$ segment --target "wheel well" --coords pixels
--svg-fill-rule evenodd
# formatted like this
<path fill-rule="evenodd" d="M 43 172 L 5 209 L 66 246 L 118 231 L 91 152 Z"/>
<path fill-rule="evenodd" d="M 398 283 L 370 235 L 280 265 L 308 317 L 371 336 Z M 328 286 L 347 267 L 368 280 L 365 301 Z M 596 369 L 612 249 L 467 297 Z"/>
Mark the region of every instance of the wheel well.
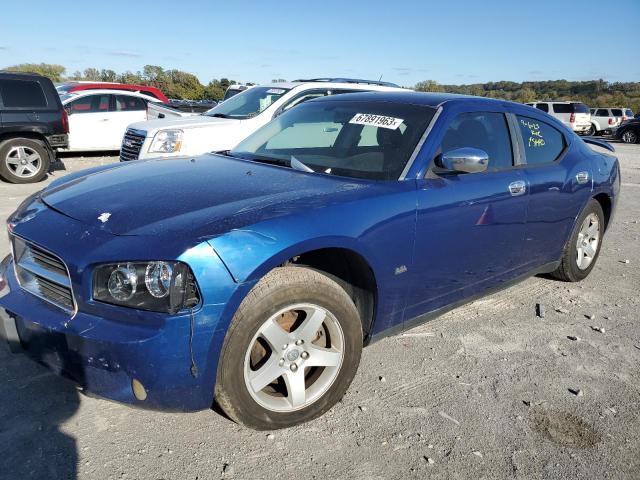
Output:
<path fill-rule="evenodd" d="M 45 137 L 39 133 L 31 132 L 7 132 L 9 133 L 0 134 L 0 142 L 7 140 L 18 138 L 25 138 L 42 142 L 45 148 L 48 150 L 50 149 L 47 141 Z"/>
<path fill-rule="evenodd" d="M 604 214 L 605 232 L 608 227 L 609 222 L 611 214 L 611 200 L 609 196 L 605 193 L 601 193 L 593 197 L 597 201 L 598 201 L 603 211 Z"/>
<path fill-rule="evenodd" d="M 311 251 L 292 258 L 285 264 L 294 265 L 304 265 L 323 272 L 330 276 L 341 285 L 352 299 L 360 315 L 365 341 L 369 338 L 373 324 L 375 308 L 377 297 L 377 286 L 374 273 L 366 260 L 359 254 L 351 250 L 340 248 L 327 248 Z"/>

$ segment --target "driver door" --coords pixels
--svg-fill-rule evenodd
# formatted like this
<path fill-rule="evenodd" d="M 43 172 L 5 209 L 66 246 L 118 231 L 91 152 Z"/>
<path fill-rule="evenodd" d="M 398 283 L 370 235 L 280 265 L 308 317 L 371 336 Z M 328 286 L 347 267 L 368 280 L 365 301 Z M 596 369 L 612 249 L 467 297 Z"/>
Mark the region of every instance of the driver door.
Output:
<path fill-rule="evenodd" d="M 405 315 L 406 320 L 435 310 L 480 293 L 517 275 L 521 266 L 526 262 L 522 246 L 524 240 L 527 211 L 528 187 L 524 173 L 517 165 L 508 122 L 503 112 L 478 112 L 454 113 L 443 119 L 446 128 L 440 130 L 439 145 L 426 178 L 418 181 L 417 217 L 414 259 Z M 486 171 L 475 173 L 454 172 L 437 166 L 443 153 L 466 147 L 480 149 L 488 154 L 489 162 Z"/>

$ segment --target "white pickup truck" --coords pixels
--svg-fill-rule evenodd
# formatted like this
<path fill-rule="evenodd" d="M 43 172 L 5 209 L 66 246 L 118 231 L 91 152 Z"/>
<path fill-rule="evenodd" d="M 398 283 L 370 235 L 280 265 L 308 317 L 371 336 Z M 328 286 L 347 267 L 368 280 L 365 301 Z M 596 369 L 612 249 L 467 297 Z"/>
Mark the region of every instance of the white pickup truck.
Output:
<path fill-rule="evenodd" d="M 280 113 L 302 102 L 322 96 L 367 91 L 393 91 L 404 90 L 396 85 L 385 82 L 350 79 L 324 78 L 258 86 L 246 90 L 232 97 L 203 114 L 184 117 L 168 117 L 131 124 L 124 135 L 120 152 L 120 161 L 128 161 L 151 158 L 200 155 L 212 151 L 222 151 L 231 149 L 250 134 L 254 132 Z"/>

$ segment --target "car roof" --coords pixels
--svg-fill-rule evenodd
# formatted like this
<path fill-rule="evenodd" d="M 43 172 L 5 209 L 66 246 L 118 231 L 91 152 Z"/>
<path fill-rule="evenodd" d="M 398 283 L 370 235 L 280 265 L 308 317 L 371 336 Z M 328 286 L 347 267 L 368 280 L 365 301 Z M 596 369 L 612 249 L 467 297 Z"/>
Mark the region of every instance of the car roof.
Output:
<path fill-rule="evenodd" d="M 295 81 L 291 82 L 283 82 L 258 85 L 261 87 L 287 89 L 291 89 L 302 86 L 309 88 L 333 88 L 356 89 L 382 91 L 389 91 L 408 90 L 397 86 L 394 87 L 390 86 L 367 83 L 317 81 Z"/>
<path fill-rule="evenodd" d="M 479 104 L 495 105 L 498 104 L 503 105 L 506 103 L 522 106 L 524 105 L 506 100 L 457 94 L 445 93 L 418 92 L 407 90 L 400 90 L 393 90 L 343 94 L 318 98 L 310 101 L 316 102 L 321 101 L 344 101 L 348 100 L 353 101 L 403 103 L 405 104 L 422 105 L 436 108 L 446 103 L 453 103 L 472 102 Z"/>
<path fill-rule="evenodd" d="M 100 94 L 125 95 L 128 96 L 134 96 L 153 100 L 159 102 L 160 100 L 156 98 L 137 91 L 126 90 L 104 89 L 90 89 L 84 90 L 75 91 L 64 94 L 70 98 L 78 98 L 84 96 Z"/>

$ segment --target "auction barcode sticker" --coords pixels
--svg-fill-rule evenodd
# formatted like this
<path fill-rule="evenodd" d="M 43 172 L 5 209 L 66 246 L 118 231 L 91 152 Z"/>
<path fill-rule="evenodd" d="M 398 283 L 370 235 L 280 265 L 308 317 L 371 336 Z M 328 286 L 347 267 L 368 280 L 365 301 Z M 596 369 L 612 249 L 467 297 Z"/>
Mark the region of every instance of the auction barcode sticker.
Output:
<path fill-rule="evenodd" d="M 371 114 L 358 113 L 348 122 L 351 124 L 367 125 L 395 130 L 403 123 L 403 119 L 379 115 Z"/>

